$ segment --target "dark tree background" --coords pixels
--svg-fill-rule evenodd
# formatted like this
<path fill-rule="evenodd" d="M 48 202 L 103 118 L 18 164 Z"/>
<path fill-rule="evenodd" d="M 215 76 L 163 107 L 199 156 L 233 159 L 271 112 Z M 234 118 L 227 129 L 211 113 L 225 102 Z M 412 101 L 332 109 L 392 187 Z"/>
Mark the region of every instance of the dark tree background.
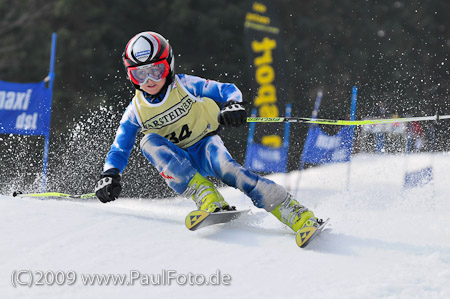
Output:
<path fill-rule="evenodd" d="M 126 42 L 136 33 L 148 30 L 159 32 L 170 40 L 175 54 L 176 71 L 236 84 L 243 92 L 245 100 L 251 102 L 249 69 L 245 69 L 246 62 L 243 25 L 247 3 L 241 0 L 179 0 L 169 1 L 105 0 L 34 0 L 12 1 L 0 0 L 0 80 L 16 82 L 35 82 L 43 80 L 48 73 L 51 33 L 57 32 L 57 42 L 52 122 L 51 152 L 49 166 L 49 189 L 75 193 L 90 192 L 100 172 L 122 112 L 132 97 L 133 89 L 125 77 L 121 57 Z M 359 89 L 357 118 L 373 116 L 382 102 L 390 115 L 415 116 L 450 113 L 449 103 L 450 2 L 446 0 L 410 1 L 337 1 L 325 0 L 307 1 L 277 0 L 289 72 L 286 80 L 289 87 L 289 100 L 293 105 L 293 115 L 309 117 L 318 89 L 324 90 L 320 118 L 348 119 L 351 87 L 356 84 Z M 43 139 L 38 137 L 9 136 L 2 135 L 0 139 L 0 190 L 8 193 L 12 188 L 39 191 Z M 125 195 L 147 197 L 164 197 L 172 193 L 136 148 L 124 173 Z M 240 163 L 244 161 L 247 129 L 223 131 L 222 135 L 231 152 Z M 297 167 L 307 127 L 299 125 L 291 128 L 290 170 Z M 438 133 L 438 150 L 448 150 L 448 121 L 433 125 Z"/>

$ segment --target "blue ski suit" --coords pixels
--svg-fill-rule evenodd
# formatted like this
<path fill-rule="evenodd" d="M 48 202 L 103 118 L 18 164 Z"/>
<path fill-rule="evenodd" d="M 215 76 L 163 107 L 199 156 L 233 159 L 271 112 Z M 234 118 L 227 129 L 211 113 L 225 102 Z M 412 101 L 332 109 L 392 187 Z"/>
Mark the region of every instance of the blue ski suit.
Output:
<path fill-rule="evenodd" d="M 182 194 L 186 189 L 190 181 L 197 172 L 204 176 L 216 177 L 229 186 L 237 188 L 246 194 L 252 201 L 254 205 L 270 212 L 287 198 L 287 192 L 283 187 L 268 179 L 260 176 L 246 169 L 233 159 L 216 131 L 219 125 L 217 119 L 222 105 L 229 101 L 242 102 L 242 94 L 235 85 L 208 80 L 195 76 L 178 74 L 168 88 L 160 103 L 150 103 L 142 91 L 136 89 L 136 95 L 126 109 L 123 115 L 113 143 L 107 155 L 103 171 L 116 167 L 122 173 L 127 165 L 130 153 L 135 143 L 138 131 L 145 134 L 140 143 L 141 152 L 163 177 L 168 185 L 177 193 Z"/>

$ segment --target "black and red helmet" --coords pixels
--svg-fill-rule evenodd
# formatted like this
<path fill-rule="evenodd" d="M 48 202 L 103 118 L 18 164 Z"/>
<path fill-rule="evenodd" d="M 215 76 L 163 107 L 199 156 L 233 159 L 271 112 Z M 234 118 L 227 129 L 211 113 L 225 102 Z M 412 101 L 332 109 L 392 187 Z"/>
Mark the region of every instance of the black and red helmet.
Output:
<path fill-rule="evenodd" d="M 123 55 L 123 62 L 129 78 L 138 90 L 140 84 L 144 84 L 149 79 L 154 81 L 158 81 L 166 77 L 172 82 L 174 78 L 174 59 L 172 49 L 168 41 L 160 34 L 148 31 L 146 32 L 142 32 L 136 35 L 127 43 Z"/>

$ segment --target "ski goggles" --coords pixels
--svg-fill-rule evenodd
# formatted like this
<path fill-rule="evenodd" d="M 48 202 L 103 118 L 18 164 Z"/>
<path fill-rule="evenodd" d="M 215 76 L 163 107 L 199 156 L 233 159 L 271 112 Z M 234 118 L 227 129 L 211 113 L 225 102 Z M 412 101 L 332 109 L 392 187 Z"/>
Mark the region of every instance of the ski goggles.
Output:
<path fill-rule="evenodd" d="M 158 62 L 150 64 L 142 65 L 143 66 L 129 67 L 127 68 L 128 74 L 133 83 L 138 85 L 142 85 L 146 84 L 149 79 L 155 82 L 159 82 L 168 75 L 170 68 L 166 59 Z"/>

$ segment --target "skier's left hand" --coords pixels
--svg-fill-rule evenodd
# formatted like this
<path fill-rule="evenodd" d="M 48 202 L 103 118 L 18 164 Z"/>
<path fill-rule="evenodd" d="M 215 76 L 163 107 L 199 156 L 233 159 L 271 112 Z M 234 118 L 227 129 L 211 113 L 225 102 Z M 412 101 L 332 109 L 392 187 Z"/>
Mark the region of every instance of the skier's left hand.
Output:
<path fill-rule="evenodd" d="M 228 101 L 225 105 L 221 110 L 219 116 L 219 123 L 226 126 L 238 127 L 239 126 L 246 123 L 246 120 L 247 114 L 242 104 L 237 102 L 232 101 Z"/>

